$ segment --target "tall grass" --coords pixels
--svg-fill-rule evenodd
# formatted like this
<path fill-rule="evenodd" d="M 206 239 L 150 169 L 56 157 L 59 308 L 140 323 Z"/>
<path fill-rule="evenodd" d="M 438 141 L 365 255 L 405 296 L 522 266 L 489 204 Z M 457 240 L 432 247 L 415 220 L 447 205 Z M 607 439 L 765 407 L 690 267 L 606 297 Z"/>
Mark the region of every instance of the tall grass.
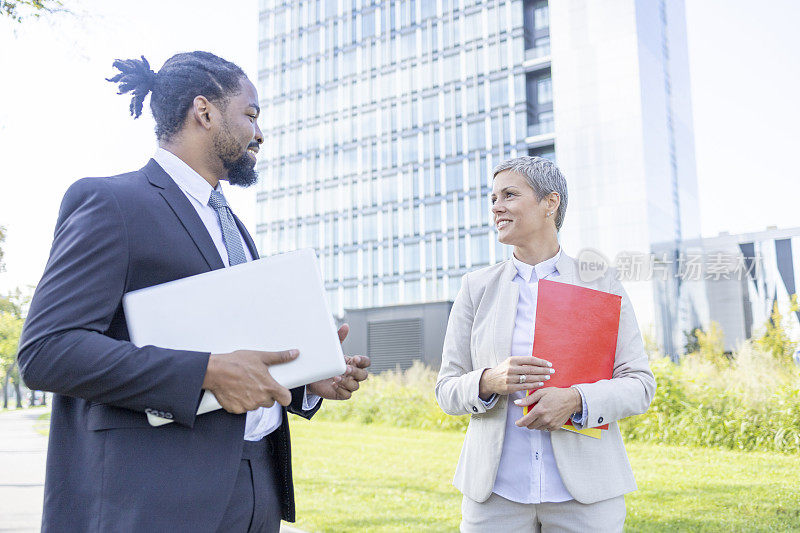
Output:
<path fill-rule="evenodd" d="M 468 415 L 456 417 L 445 414 L 436 403 L 434 394 L 437 372 L 418 361 L 405 372 L 391 371 L 371 376 L 353 396 L 350 400 L 342 402 L 327 402 L 316 416 L 324 420 L 358 422 L 366 424 L 379 424 L 408 428 L 465 430 L 469 420 Z"/>
<path fill-rule="evenodd" d="M 626 439 L 673 444 L 718 447 L 743 450 L 777 451 L 784 453 L 800 453 L 800 373 L 796 367 L 786 365 L 749 342 L 743 345 L 729 364 L 721 366 L 699 358 L 687 357 L 678 366 L 663 358 L 650 362 L 658 385 L 655 397 L 647 413 L 625 420 L 619 425 Z"/>
<path fill-rule="evenodd" d="M 658 384 L 654 399 L 647 413 L 620 422 L 620 429 L 627 440 L 745 450 L 775 451 L 785 453 L 800 453 L 800 373 L 797 368 L 783 364 L 751 343 L 745 343 L 730 363 L 721 365 L 696 357 L 686 357 L 679 366 L 664 358 L 656 357 L 650 362 Z M 463 431 L 468 423 L 468 415 L 457 417 L 447 415 L 440 410 L 433 396 L 437 371 L 418 363 L 405 372 L 388 372 L 370 377 L 350 401 L 342 402 L 328 402 L 317 415 L 320 419 L 413 428 L 433 428 Z"/>

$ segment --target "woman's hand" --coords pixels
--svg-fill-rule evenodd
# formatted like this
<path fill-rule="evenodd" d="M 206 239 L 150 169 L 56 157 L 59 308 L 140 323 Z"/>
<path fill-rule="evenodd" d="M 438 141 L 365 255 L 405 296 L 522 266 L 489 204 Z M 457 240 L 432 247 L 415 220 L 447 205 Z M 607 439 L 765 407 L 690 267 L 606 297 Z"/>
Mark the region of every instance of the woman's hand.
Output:
<path fill-rule="evenodd" d="M 549 387 L 534 392 L 524 398 L 514 401 L 519 406 L 533 406 L 529 413 L 516 421 L 516 426 L 539 430 L 552 431 L 559 429 L 573 414 L 582 410 L 582 401 L 580 393 L 577 389 L 569 387 L 565 388 Z"/>
<path fill-rule="evenodd" d="M 479 396 L 486 401 L 493 394 L 508 395 L 519 391 L 535 389 L 544 385 L 554 371 L 551 362 L 531 356 L 511 356 L 496 367 L 484 371 L 479 381 Z"/>

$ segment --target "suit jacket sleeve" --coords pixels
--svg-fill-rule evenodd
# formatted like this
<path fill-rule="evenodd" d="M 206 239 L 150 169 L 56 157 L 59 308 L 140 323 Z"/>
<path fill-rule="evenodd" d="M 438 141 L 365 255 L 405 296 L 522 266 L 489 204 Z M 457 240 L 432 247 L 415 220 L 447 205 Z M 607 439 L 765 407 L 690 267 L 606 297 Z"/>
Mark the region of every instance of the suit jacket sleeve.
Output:
<path fill-rule="evenodd" d="M 306 387 L 300 386 L 290 390 L 292 397 L 291 404 L 286 408 L 289 412 L 307 419 L 311 419 L 314 414 L 319 410 L 323 402 L 322 397 L 310 410 L 303 410 L 303 404 Z"/>
<path fill-rule="evenodd" d="M 128 235 L 119 205 L 106 179 L 88 178 L 77 182 L 67 191 L 60 210 L 50 256 L 42 279 L 36 290 L 22 334 L 18 359 L 22 376 L 28 387 L 139 411 L 153 409 L 169 414 L 180 424 L 192 427 L 209 357 L 208 353 L 164 349 L 151 346 L 139 348 L 127 341 L 114 339 L 106 335 L 113 320 L 124 320 L 121 304 L 129 268 Z"/>
<path fill-rule="evenodd" d="M 443 411 L 451 415 L 476 414 L 486 412 L 495 403 L 484 403 L 479 396 L 479 382 L 485 368 L 473 369 L 471 351 L 471 334 L 474 317 L 474 307 L 469 290 L 467 274 L 462 279 L 462 284 L 451 309 L 444 341 L 441 366 L 435 389 L 436 399 Z"/>
<path fill-rule="evenodd" d="M 599 381 L 595 383 L 574 385 L 581 391 L 586 411 L 583 415 L 584 424 L 579 429 L 607 424 L 631 416 L 643 413 L 648 409 L 656 388 L 655 379 L 649 367 L 648 359 L 630 299 L 619 281 L 613 276 L 611 292 L 622 296 L 622 302 L 617 345 L 612 379 Z"/>

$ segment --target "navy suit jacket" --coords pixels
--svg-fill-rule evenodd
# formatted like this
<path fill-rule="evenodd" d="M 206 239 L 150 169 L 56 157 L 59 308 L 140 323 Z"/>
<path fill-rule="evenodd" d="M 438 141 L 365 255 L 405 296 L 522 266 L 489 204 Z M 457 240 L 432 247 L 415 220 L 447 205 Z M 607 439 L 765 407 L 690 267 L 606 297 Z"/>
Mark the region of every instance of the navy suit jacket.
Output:
<path fill-rule="evenodd" d="M 130 343 L 121 301 L 126 292 L 225 267 L 209 234 L 184 193 L 153 159 L 141 170 L 109 178 L 85 178 L 72 185 L 63 198 L 48 265 L 34 295 L 22 335 L 18 359 L 23 379 L 30 388 L 54 392 L 42 524 L 43 531 L 216 531 L 234 486 L 241 458 L 245 417 L 220 410 L 195 417 L 209 354 L 148 346 L 139 348 Z M 289 433 L 285 408 L 274 442 L 283 520 L 294 520 Z M 310 419 L 316 409 L 302 411 L 303 388 L 293 389 L 290 411 Z M 176 423 L 151 428 L 144 411 L 159 411 L 172 417 Z M 236 221 L 253 257 L 259 257 L 251 237 L 238 218 Z"/>

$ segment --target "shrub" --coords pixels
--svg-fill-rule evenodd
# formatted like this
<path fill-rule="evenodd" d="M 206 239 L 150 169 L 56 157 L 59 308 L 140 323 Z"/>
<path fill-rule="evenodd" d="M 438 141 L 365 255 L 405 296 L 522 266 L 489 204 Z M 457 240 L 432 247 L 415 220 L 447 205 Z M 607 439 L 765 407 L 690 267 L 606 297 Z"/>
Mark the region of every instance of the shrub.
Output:
<path fill-rule="evenodd" d="M 791 363 L 796 344 L 791 339 L 787 331 L 790 327 L 784 319 L 776 300 L 773 305 L 773 309 L 769 319 L 765 322 L 763 335 L 757 341 L 758 345 L 764 350 L 770 353 L 777 359 L 783 362 Z M 796 294 L 791 296 L 788 314 L 796 313 L 800 308 Z"/>
<path fill-rule="evenodd" d="M 726 354 L 724 348 L 724 334 L 719 324 L 712 321 L 707 332 L 700 328 L 696 328 L 692 331 L 691 335 L 687 335 L 687 341 L 686 348 L 693 350 L 687 353 L 686 357 L 706 362 L 720 368 L 729 365 L 730 360 Z M 696 342 L 691 342 L 692 336 Z"/>
<path fill-rule="evenodd" d="M 625 439 L 669 444 L 716 447 L 744 450 L 776 451 L 786 453 L 800 453 L 800 372 L 796 367 L 782 363 L 761 349 L 758 344 L 749 342 L 742 345 L 733 360 L 720 365 L 718 360 L 701 357 L 686 357 L 679 366 L 662 357 L 651 360 L 651 367 L 656 377 L 657 389 L 649 410 L 644 414 L 621 421 L 620 429 Z M 446 415 L 438 406 L 433 395 L 437 371 L 416 362 L 413 367 L 404 372 L 388 372 L 370 377 L 354 395 L 352 399 L 344 402 L 327 402 L 316 416 L 322 419 L 428 429 L 465 430 L 469 420 L 469 415 L 455 417 Z"/>
<path fill-rule="evenodd" d="M 678 366 L 665 359 L 651 362 L 658 386 L 655 396 L 647 413 L 620 422 L 620 429 L 626 439 L 672 444 L 719 447 L 743 450 L 778 451 L 785 453 L 800 453 L 800 377 L 796 368 L 782 364 L 760 349 L 756 344 L 747 342 L 741 347 L 732 363 L 721 368 L 718 364 L 704 359 L 688 357 Z"/>
<path fill-rule="evenodd" d="M 350 400 L 342 402 L 328 402 L 315 416 L 325 420 L 350 421 L 368 424 L 372 423 L 411 428 L 464 430 L 468 423 L 468 415 L 456 417 L 445 414 L 436 403 L 434 394 L 437 372 L 418 361 L 405 372 L 391 371 L 371 376 L 353 396 Z"/>

